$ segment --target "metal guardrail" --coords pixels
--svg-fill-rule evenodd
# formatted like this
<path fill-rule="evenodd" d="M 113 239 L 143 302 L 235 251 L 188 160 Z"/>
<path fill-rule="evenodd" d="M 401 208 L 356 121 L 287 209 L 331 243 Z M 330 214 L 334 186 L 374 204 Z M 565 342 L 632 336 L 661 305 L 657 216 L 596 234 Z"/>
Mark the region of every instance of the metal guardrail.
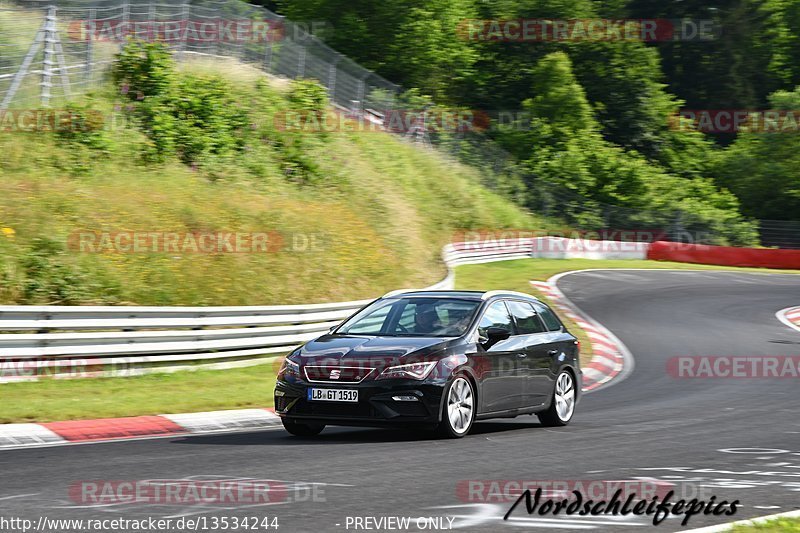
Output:
<path fill-rule="evenodd" d="M 0 383 L 49 377 L 76 377 L 121 376 L 202 368 L 231 368 L 272 362 L 304 342 L 317 337 L 367 304 L 370 300 L 303 305 L 225 307 L 14 306 L 0 306 Z M 443 256 L 449 275 L 427 290 L 454 288 L 454 265 L 530 257 L 531 243 L 529 239 L 481 246 L 481 250 L 461 249 L 450 244 L 444 248 Z"/>

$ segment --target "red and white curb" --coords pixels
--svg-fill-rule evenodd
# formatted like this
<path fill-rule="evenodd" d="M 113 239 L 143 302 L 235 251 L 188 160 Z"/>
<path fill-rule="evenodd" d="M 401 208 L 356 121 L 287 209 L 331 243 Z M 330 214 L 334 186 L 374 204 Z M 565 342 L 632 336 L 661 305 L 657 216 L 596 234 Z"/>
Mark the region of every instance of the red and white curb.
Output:
<path fill-rule="evenodd" d="M 590 392 L 608 384 L 613 380 L 620 380 L 631 372 L 633 368 L 633 357 L 622 342 L 604 326 L 587 315 L 574 305 L 557 287 L 557 280 L 568 272 L 551 277 L 547 282 L 531 281 L 532 286 L 539 290 L 565 315 L 575 322 L 579 327 L 585 331 L 590 340 L 593 354 L 591 361 L 582 367 L 583 377 L 583 392 Z"/>
<path fill-rule="evenodd" d="M 793 307 L 780 310 L 776 313 L 776 317 L 782 322 L 789 327 L 794 329 L 800 332 L 800 306 L 796 307 Z"/>
<path fill-rule="evenodd" d="M 38 423 L 4 424 L 0 425 L 0 449 L 71 444 L 143 438 L 178 436 L 196 434 L 266 429 L 281 425 L 280 419 L 272 409 L 242 409 L 205 412 L 161 415 Z"/>

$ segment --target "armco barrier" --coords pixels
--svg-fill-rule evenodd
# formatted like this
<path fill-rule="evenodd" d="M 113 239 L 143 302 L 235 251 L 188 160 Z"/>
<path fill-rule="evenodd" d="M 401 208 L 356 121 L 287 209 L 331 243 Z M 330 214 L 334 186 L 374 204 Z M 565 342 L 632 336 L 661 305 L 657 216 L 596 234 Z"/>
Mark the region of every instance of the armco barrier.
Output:
<path fill-rule="evenodd" d="M 645 242 L 633 242 L 605 241 L 582 239 L 572 239 L 557 237 L 544 237 L 536 239 L 537 243 L 532 253 L 532 257 L 540 258 L 567 259 L 581 258 L 590 259 L 645 259 L 649 243 Z"/>
<path fill-rule="evenodd" d="M 765 249 L 743 248 L 687 244 L 662 241 L 656 241 L 649 246 L 647 252 L 647 259 L 674 261 L 678 262 L 727 266 L 772 268 L 777 269 L 800 269 L 800 250 L 780 249 Z"/>
<path fill-rule="evenodd" d="M 85 377 L 138 375 L 154 371 L 167 372 L 192 368 L 230 368 L 263 363 L 288 352 L 299 344 L 318 336 L 356 311 L 371 300 L 305 305 L 226 307 L 126 307 L 104 306 L 0 306 L 0 383 L 36 379 L 42 376 L 59 377 Z M 488 247 L 477 253 L 462 253 L 449 247 L 444 249 L 444 260 L 448 267 L 448 276 L 427 289 L 452 289 L 454 276 L 451 266 L 466 263 L 528 257 L 530 251 L 521 251 L 519 243 L 504 243 Z"/>
<path fill-rule="evenodd" d="M 85 377 L 138 375 L 154 371 L 165 372 L 193 368 L 229 368 L 264 363 L 319 335 L 349 316 L 370 300 L 303 305 L 223 307 L 20 306 L 0 306 L 0 383 L 49 377 Z M 453 266 L 532 257 L 582 257 L 603 258 L 620 257 L 618 247 L 631 243 L 605 243 L 609 251 L 604 252 L 600 241 L 574 242 L 564 238 L 542 237 L 491 242 L 450 244 L 444 247 L 443 257 L 449 273 L 444 280 L 426 289 L 451 289 L 454 284 Z M 645 253 L 640 245 L 623 257 L 637 258 Z"/>
<path fill-rule="evenodd" d="M 584 258 L 589 259 L 646 259 L 649 242 L 632 242 L 606 241 L 546 236 L 510 240 L 484 241 L 475 241 L 455 243 L 445 248 L 445 254 L 459 253 L 462 258 L 481 255 L 499 247 L 509 254 L 515 246 L 518 253 L 525 257 L 556 259 Z"/>

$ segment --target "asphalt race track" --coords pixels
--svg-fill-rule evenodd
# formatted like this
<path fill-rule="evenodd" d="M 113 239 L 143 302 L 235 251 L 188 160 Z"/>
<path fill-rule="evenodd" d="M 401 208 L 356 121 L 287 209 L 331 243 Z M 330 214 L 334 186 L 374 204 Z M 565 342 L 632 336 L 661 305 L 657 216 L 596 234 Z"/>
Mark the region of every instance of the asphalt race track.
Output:
<path fill-rule="evenodd" d="M 704 271 L 582 271 L 562 278 L 558 286 L 574 303 L 621 338 L 635 358 L 635 370 L 623 381 L 585 396 L 570 427 L 543 429 L 535 417 L 478 423 L 470 437 L 456 441 L 434 440 L 423 435 L 376 429 L 327 428 L 319 438 L 306 440 L 289 437 L 283 430 L 0 451 L 0 506 L 3 516 L 63 518 L 224 517 L 277 516 L 282 532 L 346 531 L 347 517 L 456 517 L 452 525 L 478 531 L 540 530 L 673 531 L 684 529 L 679 518 L 667 520 L 655 529 L 648 516 L 529 517 L 521 504 L 508 521 L 501 520 L 511 502 L 470 502 L 456 494 L 459 480 L 624 480 L 650 478 L 673 485 L 678 496 L 740 500 L 740 510 L 733 518 L 694 516 L 688 528 L 800 509 L 800 387 L 797 379 L 679 379 L 668 375 L 667 362 L 672 356 L 745 356 L 800 355 L 800 335 L 775 319 L 776 310 L 800 304 L 800 277 Z M 68 487 L 82 480 L 203 479 L 280 479 L 289 489 L 286 500 L 269 505 L 221 505 L 117 504 L 88 507 L 69 498 Z"/>

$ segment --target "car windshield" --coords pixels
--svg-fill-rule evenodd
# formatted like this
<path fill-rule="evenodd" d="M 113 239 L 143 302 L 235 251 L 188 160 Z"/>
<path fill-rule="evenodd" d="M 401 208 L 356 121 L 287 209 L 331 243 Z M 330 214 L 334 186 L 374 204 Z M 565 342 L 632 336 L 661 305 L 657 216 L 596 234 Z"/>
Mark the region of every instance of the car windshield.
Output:
<path fill-rule="evenodd" d="M 445 298 L 409 297 L 411 298 L 390 298 L 377 301 L 364 309 L 343 324 L 335 333 L 344 334 L 383 336 L 411 336 L 456 337 L 462 335 L 467 329 L 480 303 L 476 301 Z"/>

